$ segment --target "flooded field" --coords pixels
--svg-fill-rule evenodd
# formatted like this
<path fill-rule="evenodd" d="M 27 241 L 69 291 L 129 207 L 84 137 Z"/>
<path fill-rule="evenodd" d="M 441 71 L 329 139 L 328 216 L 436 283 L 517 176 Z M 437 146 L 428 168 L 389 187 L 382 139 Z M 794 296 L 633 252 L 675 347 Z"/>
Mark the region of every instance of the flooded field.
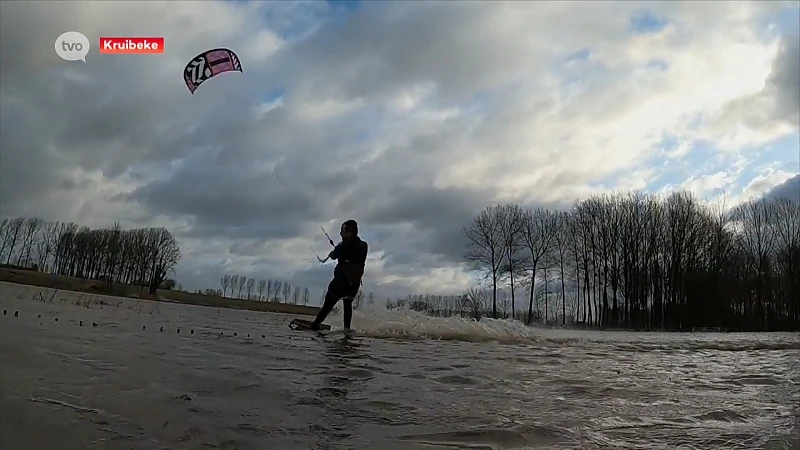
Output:
<path fill-rule="evenodd" d="M 511 322 L 429 318 L 410 311 L 359 310 L 354 317 L 355 336 L 347 337 L 336 331 L 342 324 L 338 316 L 328 320 L 335 330 L 325 336 L 288 330 L 290 316 L 96 296 L 0 283 L 0 432 L 2 450 L 81 449 L 442 449 L 465 448 L 492 449 L 785 449 L 800 448 L 800 336 L 796 334 L 703 334 L 596 332 L 530 328 Z"/>

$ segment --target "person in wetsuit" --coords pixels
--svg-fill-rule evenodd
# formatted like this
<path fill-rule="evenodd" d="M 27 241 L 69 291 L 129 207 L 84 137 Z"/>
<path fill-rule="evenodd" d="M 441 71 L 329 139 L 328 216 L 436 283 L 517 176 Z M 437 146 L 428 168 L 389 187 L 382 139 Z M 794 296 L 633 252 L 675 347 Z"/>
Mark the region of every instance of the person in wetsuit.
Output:
<path fill-rule="evenodd" d="M 317 330 L 339 300 L 343 300 L 344 314 L 344 328 L 349 331 L 351 325 L 353 301 L 360 288 L 368 251 L 368 244 L 358 237 L 358 223 L 354 220 L 346 220 L 341 227 L 340 234 L 342 241 L 329 253 L 329 258 L 337 261 L 333 278 L 329 283 L 322 308 L 310 326 L 311 329 Z"/>

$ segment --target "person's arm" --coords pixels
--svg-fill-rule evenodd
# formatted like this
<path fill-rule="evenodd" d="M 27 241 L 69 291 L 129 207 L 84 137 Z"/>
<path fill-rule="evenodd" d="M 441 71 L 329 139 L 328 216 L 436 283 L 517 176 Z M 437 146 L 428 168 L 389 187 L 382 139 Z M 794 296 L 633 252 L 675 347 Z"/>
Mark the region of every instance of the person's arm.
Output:
<path fill-rule="evenodd" d="M 334 248 L 329 254 L 328 258 L 332 260 L 337 260 L 341 254 L 342 250 L 342 243 L 338 243 Z"/>

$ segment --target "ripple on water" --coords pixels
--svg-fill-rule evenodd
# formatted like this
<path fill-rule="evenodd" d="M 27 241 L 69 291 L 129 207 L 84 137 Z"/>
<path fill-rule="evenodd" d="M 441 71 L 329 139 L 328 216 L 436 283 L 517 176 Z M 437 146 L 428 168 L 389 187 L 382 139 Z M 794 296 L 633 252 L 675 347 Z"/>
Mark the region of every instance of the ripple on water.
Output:
<path fill-rule="evenodd" d="M 250 383 L 248 384 L 244 384 L 238 385 L 233 387 L 233 391 L 252 391 L 259 390 L 263 386 L 259 383 Z"/>
<path fill-rule="evenodd" d="M 783 383 L 784 381 L 770 375 L 743 375 L 739 376 L 732 376 L 724 378 L 726 382 L 739 385 L 750 385 L 773 386 Z"/>
<path fill-rule="evenodd" d="M 447 375 L 445 376 L 437 377 L 432 379 L 433 381 L 444 384 L 470 386 L 480 384 L 475 378 L 467 376 L 457 375 Z"/>
<path fill-rule="evenodd" d="M 375 378 L 375 374 L 372 370 L 364 368 L 349 368 L 341 370 L 341 374 L 345 377 L 350 380 L 356 380 L 367 381 Z"/>
<path fill-rule="evenodd" d="M 738 422 L 742 423 L 747 421 L 747 419 L 744 415 L 732 410 L 722 409 L 720 410 L 715 410 L 693 416 L 692 419 L 696 421 L 706 421 L 731 422 Z"/>
<path fill-rule="evenodd" d="M 382 410 L 405 411 L 415 411 L 415 408 L 412 406 L 404 405 L 400 403 L 392 402 L 388 401 L 372 400 L 365 399 L 364 402 L 365 406 Z"/>
<path fill-rule="evenodd" d="M 398 436 L 399 440 L 426 444 L 441 445 L 454 445 L 473 446 L 482 445 L 491 448 L 523 448 L 551 446 L 556 444 L 575 443 L 575 436 L 567 430 L 552 426 L 532 425 L 516 429 L 480 429 Z"/>

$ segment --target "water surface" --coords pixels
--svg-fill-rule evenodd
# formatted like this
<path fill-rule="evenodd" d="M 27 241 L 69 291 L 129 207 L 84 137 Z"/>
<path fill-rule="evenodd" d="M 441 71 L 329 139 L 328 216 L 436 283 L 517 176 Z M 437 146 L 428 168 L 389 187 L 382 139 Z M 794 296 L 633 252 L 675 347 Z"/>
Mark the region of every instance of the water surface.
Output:
<path fill-rule="evenodd" d="M 357 312 L 353 321 L 358 334 L 348 338 L 335 330 L 326 336 L 288 330 L 289 316 L 96 296 L 0 283 L 0 303 L 7 314 L 0 318 L 0 437 L 3 449 L 362 449 L 594 449 L 598 448 L 765 449 L 800 449 L 800 335 L 787 333 L 753 334 L 614 333 L 537 329 L 502 321 L 473 322 L 457 319 L 430 318 L 411 312 L 371 310 Z M 338 329 L 341 318 L 331 317 L 328 322 Z"/>

